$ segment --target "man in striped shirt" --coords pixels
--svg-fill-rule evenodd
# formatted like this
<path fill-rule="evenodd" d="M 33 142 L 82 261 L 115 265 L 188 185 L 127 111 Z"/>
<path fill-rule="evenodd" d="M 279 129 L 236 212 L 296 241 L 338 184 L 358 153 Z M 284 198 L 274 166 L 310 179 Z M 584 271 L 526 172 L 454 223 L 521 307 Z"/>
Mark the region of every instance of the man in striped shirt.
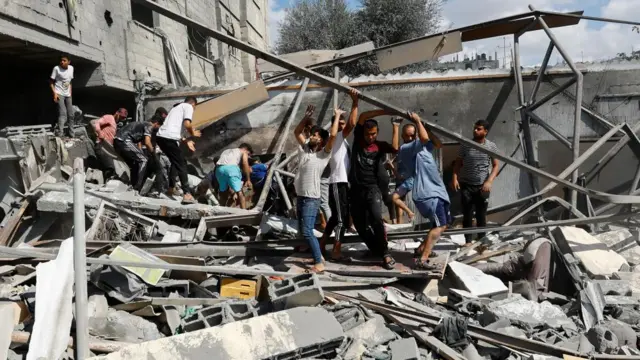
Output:
<path fill-rule="evenodd" d="M 475 208 L 476 223 L 478 227 L 486 227 L 486 214 L 488 206 L 488 201 L 493 181 L 497 177 L 499 170 L 499 165 L 498 160 L 485 153 L 466 145 L 462 144 L 459 150 L 458 156 L 455 163 L 451 186 L 454 191 L 461 190 L 461 203 L 463 215 L 463 228 L 472 228 L 474 208 Z M 483 146 L 487 149 L 496 152 L 499 151 L 494 143 L 486 139 L 489 123 L 485 120 L 480 120 L 475 123 L 473 133 L 473 141 Z M 466 244 L 468 247 L 472 241 L 472 234 L 465 234 Z M 480 233 L 479 238 L 484 237 L 485 233 Z"/>

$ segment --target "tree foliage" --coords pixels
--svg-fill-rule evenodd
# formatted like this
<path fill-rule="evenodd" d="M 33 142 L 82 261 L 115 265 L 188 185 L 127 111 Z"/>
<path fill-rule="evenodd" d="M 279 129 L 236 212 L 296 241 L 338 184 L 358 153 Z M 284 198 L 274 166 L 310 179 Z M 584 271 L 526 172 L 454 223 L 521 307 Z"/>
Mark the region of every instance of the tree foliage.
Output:
<path fill-rule="evenodd" d="M 350 11 L 345 0 L 298 0 L 287 12 L 280 29 L 280 38 L 276 45 L 276 51 L 281 54 L 314 49 L 327 49 L 336 50 L 366 42 L 371 40 L 378 47 L 419 37 L 437 31 L 440 23 L 442 6 L 445 0 L 360 0 L 360 7 L 354 11 Z M 340 66 L 344 73 L 351 75 L 379 73 L 375 59 L 369 58 Z M 393 71 L 421 71 L 430 68 L 430 63 L 420 63 Z"/>

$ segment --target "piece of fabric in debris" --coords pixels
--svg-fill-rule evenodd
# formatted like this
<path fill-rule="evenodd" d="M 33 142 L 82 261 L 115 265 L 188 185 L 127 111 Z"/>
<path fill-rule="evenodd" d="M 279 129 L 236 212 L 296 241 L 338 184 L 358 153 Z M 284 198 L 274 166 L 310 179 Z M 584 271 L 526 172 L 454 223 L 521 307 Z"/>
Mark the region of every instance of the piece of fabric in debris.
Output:
<path fill-rule="evenodd" d="M 435 337 L 457 351 L 463 351 L 469 344 L 469 340 L 467 333 L 468 319 L 460 316 L 447 316 L 442 319 L 441 323 L 436 326 L 433 333 Z"/>
<path fill-rule="evenodd" d="M 93 265 L 90 270 L 90 281 L 99 288 L 107 293 L 111 297 L 119 301 L 126 303 L 138 298 L 142 298 L 147 289 L 146 284 L 135 275 L 118 266 L 100 265 Z M 109 259 L 105 254 L 100 258 Z"/>

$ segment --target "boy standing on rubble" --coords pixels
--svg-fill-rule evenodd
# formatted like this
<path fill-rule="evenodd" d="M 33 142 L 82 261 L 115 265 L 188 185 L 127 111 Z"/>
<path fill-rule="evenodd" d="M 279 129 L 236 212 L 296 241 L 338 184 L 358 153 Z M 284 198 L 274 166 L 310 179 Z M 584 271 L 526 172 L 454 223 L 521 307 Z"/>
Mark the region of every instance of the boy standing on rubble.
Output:
<path fill-rule="evenodd" d="M 358 92 L 354 88 L 350 93 L 352 104 L 348 122 L 342 114 L 338 119 L 338 126 L 329 164 L 330 168 L 329 187 L 329 204 L 331 211 L 331 215 L 325 228 L 321 243 L 321 249 L 324 250 L 327 242 L 333 231 L 335 230 L 335 241 L 332 252 L 332 259 L 341 259 L 341 241 L 346 231 L 350 219 L 348 194 L 349 190 L 349 183 L 348 176 L 350 168 L 349 144 L 346 139 L 351 133 L 353 129 L 353 125 L 356 121 L 358 114 Z"/>
<path fill-rule="evenodd" d="M 298 150 L 299 156 L 298 170 L 294 182 L 297 198 L 297 214 L 300 231 L 307 242 L 312 252 L 314 264 L 307 272 L 320 273 L 324 271 L 324 261 L 318 240 L 313 233 L 320 204 L 321 192 L 321 175 L 329 162 L 333 145 L 338 129 L 340 116 L 345 112 L 339 109 L 334 109 L 335 116 L 330 133 L 318 126 L 313 126 L 308 137 L 304 135 L 304 128 L 313 123 L 312 115 L 315 109 L 311 104 L 307 109 L 304 117 L 294 130 L 295 137 L 299 144 Z"/>
<path fill-rule="evenodd" d="M 173 107 L 169 112 L 163 125 L 159 128 L 156 138 L 157 144 L 162 151 L 170 160 L 172 169 L 170 174 L 175 170 L 178 174 L 184 195 L 182 201 L 185 204 L 191 204 L 195 202 L 188 180 L 188 173 L 186 160 L 180 146 L 181 141 L 187 144 L 191 151 L 195 150 L 192 141 L 185 138 L 181 135 L 184 127 L 192 137 L 201 137 L 200 131 L 193 128 L 191 122 L 197 101 L 195 97 L 190 96 L 186 98 L 184 102 Z M 168 180 L 172 189 L 175 185 L 175 179 L 171 175 Z"/>
<path fill-rule="evenodd" d="M 74 111 L 72 101 L 72 87 L 71 83 L 74 77 L 74 67 L 70 63 L 70 59 L 68 55 L 60 55 L 60 64 L 54 67 L 50 77 L 50 87 L 53 93 L 53 101 L 57 104 L 58 112 L 58 126 L 55 135 L 61 137 L 66 123 L 68 129 L 67 135 L 73 138 L 73 125 Z"/>
<path fill-rule="evenodd" d="M 416 208 L 422 216 L 430 220 L 432 228 L 416 252 L 415 268 L 426 270 L 441 270 L 437 265 L 429 263 L 429 259 L 433 247 L 451 221 L 449 196 L 432 153 L 435 146 L 441 142 L 427 131 L 420 118 L 416 113 L 410 113 L 409 117 L 417 129 L 417 138 L 413 141 L 406 145 L 406 150 L 411 150 L 412 157 L 410 158 L 415 169 L 415 175 L 412 196 Z"/>
<path fill-rule="evenodd" d="M 243 193 L 243 188 L 242 173 L 244 173 L 246 181 L 244 186 L 250 189 L 252 188 L 251 175 L 252 170 L 249 164 L 249 159 L 253 154 L 253 149 L 249 144 L 243 143 L 237 148 L 224 150 L 216 163 L 215 174 L 216 179 L 219 185 L 219 193 L 221 197 L 221 201 L 225 206 L 229 206 L 228 201 L 231 198 L 237 198 L 236 205 L 239 204 L 242 209 L 247 209 L 246 200 Z"/>
<path fill-rule="evenodd" d="M 388 270 L 394 269 L 395 261 L 389 253 L 385 226 L 382 215 L 382 196 L 380 188 L 380 167 L 383 167 L 388 153 L 396 154 L 399 149 L 386 142 L 377 140 L 378 132 L 378 123 L 373 118 L 378 116 L 389 115 L 385 110 L 373 110 L 361 114 L 356 124 L 353 119 L 354 133 L 354 142 L 351 160 L 351 167 L 349 176 L 351 187 L 350 193 L 351 213 L 356 230 L 374 256 L 380 256 L 383 260 L 383 267 Z M 397 136 L 399 124 L 393 124 L 394 136 Z"/>
<path fill-rule="evenodd" d="M 476 223 L 478 227 L 486 227 L 486 215 L 490 193 L 494 179 L 498 176 L 499 166 L 498 160 L 487 154 L 463 144 L 460 148 L 454 167 L 451 189 L 455 191 L 461 190 L 461 203 L 463 215 L 463 227 L 468 228 L 472 227 L 473 221 L 473 213 L 475 208 Z M 473 133 L 473 140 L 490 150 L 497 152 L 497 146 L 492 142 L 486 139 L 488 132 L 488 122 L 484 120 L 480 120 L 475 123 Z M 465 234 L 466 242 L 466 246 L 470 245 L 472 241 L 472 234 Z M 479 233 L 479 238 L 485 237 L 485 233 Z"/>

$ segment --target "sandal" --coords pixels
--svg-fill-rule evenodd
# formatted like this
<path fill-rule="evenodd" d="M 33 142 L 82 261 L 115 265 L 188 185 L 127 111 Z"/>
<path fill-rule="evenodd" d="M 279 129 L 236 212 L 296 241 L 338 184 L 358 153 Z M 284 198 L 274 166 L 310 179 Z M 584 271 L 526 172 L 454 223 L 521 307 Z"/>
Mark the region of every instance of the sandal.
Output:
<path fill-rule="evenodd" d="M 416 270 L 438 271 L 440 271 L 442 267 L 441 266 L 440 264 L 431 264 L 429 260 L 423 261 L 420 259 L 415 259 L 413 268 Z"/>
<path fill-rule="evenodd" d="M 392 270 L 396 269 L 394 267 L 396 264 L 396 262 L 394 258 L 389 255 L 385 255 L 387 256 L 384 256 L 383 263 L 382 267 L 386 269 L 387 270 Z M 389 259 L 389 261 L 386 260 Z"/>
<path fill-rule="evenodd" d="M 313 267 L 306 269 L 305 269 L 304 273 L 307 274 L 315 274 L 320 275 L 324 274 L 324 270 L 320 270 L 313 266 Z"/>
<path fill-rule="evenodd" d="M 422 252 L 419 248 L 415 248 L 417 249 L 414 249 L 413 256 L 414 260 L 416 258 L 420 258 L 422 254 Z M 438 254 L 432 251 L 429 256 L 429 258 L 434 258 L 438 257 Z"/>

